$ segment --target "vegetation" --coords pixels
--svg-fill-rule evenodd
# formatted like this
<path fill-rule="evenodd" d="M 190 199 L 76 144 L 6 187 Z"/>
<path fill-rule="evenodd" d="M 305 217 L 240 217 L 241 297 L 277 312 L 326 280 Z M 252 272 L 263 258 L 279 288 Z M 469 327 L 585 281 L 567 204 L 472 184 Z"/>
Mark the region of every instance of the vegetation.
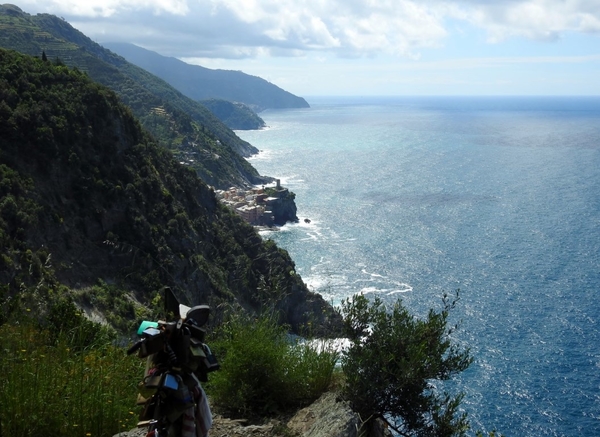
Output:
<path fill-rule="evenodd" d="M 185 96 L 162 80 L 98 45 L 58 17 L 47 14 L 30 15 L 11 5 L 0 5 L 0 46 L 38 57 L 44 56 L 53 63 L 58 61 L 64 65 L 75 68 L 114 91 L 158 142 L 178 155 L 180 161 L 184 162 L 198 173 L 204 181 L 219 188 L 264 183 L 270 179 L 261 176 L 243 157 L 257 152 L 256 148 L 239 138 L 203 105 Z"/>
<path fill-rule="evenodd" d="M 287 252 L 260 237 L 254 229 L 216 201 L 213 191 L 188 167 L 180 165 L 169 151 L 151 136 L 113 91 L 92 81 L 84 70 L 67 66 L 47 51 L 46 60 L 0 49 L 0 342 L 3 354 L 0 358 L 0 430 L 11 437 L 41 434 L 84 436 L 105 436 L 133 426 L 132 402 L 143 363 L 114 346 L 115 331 L 89 322 L 78 308 L 98 310 L 113 327 L 128 333 L 140 320 L 151 318 L 163 285 L 169 285 L 183 304 L 209 303 L 216 311 L 213 321 L 221 325 L 214 347 L 224 369 L 212 378 L 209 390 L 216 404 L 226 405 L 232 413 L 267 413 L 308 403 L 328 387 L 338 355 L 330 350 L 320 354 L 303 344 L 291 344 L 282 323 L 296 333 L 333 334 L 342 320 L 320 296 L 308 292 Z M 383 418 L 402 435 L 463 435 L 468 427 L 467 415 L 459 413 L 461 394 L 452 396 L 433 386 L 469 367 L 471 356 L 452 342 L 453 327 L 447 327 L 449 313 L 458 299 L 444 299 L 441 312 L 431 310 L 425 320 L 415 319 L 399 301 L 393 308 L 385 308 L 381 301 L 358 296 L 342 305 L 346 334 L 352 343 L 341 359 L 345 377 L 345 394 L 364 420 Z M 24 16 L 18 8 L 2 6 L 8 21 L 22 22 Z M 227 318 L 225 308 L 238 307 L 237 317 Z M 57 27 L 68 34 L 70 28 L 64 23 Z M 27 40 L 28 30 L 15 37 Z M 255 316 L 269 311 L 271 317 Z"/>
<path fill-rule="evenodd" d="M 21 316 L 18 323 L 5 323 L 0 326 L 0 343 L 2 347 L 0 358 L 0 423 L 3 435 L 14 437 L 28 437 L 34 435 L 58 435 L 66 437 L 109 437 L 119 432 L 134 428 L 137 422 L 136 391 L 144 363 L 135 357 L 126 357 L 122 348 L 111 345 L 110 340 L 111 334 L 106 329 L 88 321 L 70 303 L 65 302 L 54 310 L 54 322 L 41 327 L 35 319 Z"/>
<path fill-rule="evenodd" d="M 177 163 L 170 152 L 155 142 L 113 92 L 89 79 L 82 71 L 56 63 L 0 49 L 0 303 L 0 319 L 19 308 L 35 306 L 40 317 L 57 296 L 70 294 L 81 307 L 118 309 L 108 317 L 114 326 L 125 330 L 144 316 L 144 310 L 164 285 L 169 285 L 184 304 L 208 303 L 215 309 L 223 302 L 236 303 L 254 313 L 273 301 L 282 319 L 298 332 L 318 315 L 323 322 L 339 320 L 325 301 L 309 291 L 294 271 L 295 267 L 288 254 L 270 242 L 265 242 L 250 225 L 218 203 L 212 190 L 201 181 L 193 170 Z"/>
<path fill-rule="evenodd" d="M 217 340 L 211 342 L 214 352 L 220 357 L 221 371 L 211 374 L 207 388 L 207 392 L 218 409 L 239 417 L 267 415 L 307 405 L 315 400 L 328 389 L 339 354 L 331 349 L 318 350 L 308 344 L 291 340 L 285 327 L 278 324 L 276 318 L 266 315 L 251 319 L 243 315 L 236 315 L 230 320 L 221 326 L 217 333 Z"/>
<path fill-rule="evenodd" d="M 201 100 L 201 103 L 205 106 L 231 129 L 244 130 L 259 129 L 266 126 L 264 121 L 251 109 L 243 103 L 235 103 L 224 100 L 216 99 Z"/>
<path fill-rule="evenodd" d="M 40 326 L 36 317 L 20 316 L 18 322 L 12 320 L 0 325 L 0 342 L 4 350 L 0 360 L 0 427 L 7 436 L 22 437 L 37 435 L 60 435 L 66 437 L 106 437 L 135 428 L 140 407 L 135 404 L 139 382 L 144 372 L 145 360 L 126 355 L 124 348 L 114 346 L 114 331 L 90 321 L 66 298 L 53 308 L 47 322 Z M 287 335 L 287 331 L 268 316 L 250 320 L 238 314 L 211 336 L 209 342 L 220 361 L 223 370 L 210 374 L 206 388 L 211 400 L 211 408 L 250 418 L 254 415 L 269 415 L 304 405 L 319 397 L 329 386 L 338 354 L 331 351 L 318 352 L 307 345 L 292 342 Z"/>
<path fill-rule="evenodd" d="M 194 100 L 201 101 L 209 99 L 218 99 L 233 102 L 240 102 L 250 107 L 257 112 L 270 108 L 305 108 L 310 106 L 303 98 L 294 95 L 259 77 L 249 75 L 240 71 L 224 70 L 214 70 L 195 65 L 187 64 L 175 58 L 162 56 L 156 53 L 131 44 L 123 43 L 108 43 L 107 47 L 133 63 L 163 79 L 184 94 Z"/>
<path fill-rule="evenodd" d="M 442 311 L 430 310 L 426 319 L 416 319 L 399 301 L 388 310 L 378 298 L 370 303 L 362 294 L 342 303 L 346 334 L 351 342 L 342 359 L 342 368 L 347 379 L 344 393 L 365 423 L 377 418 L 384 420 L 399 434 L 405 436 L 463 436 L 469 428 L 467 415 L 458 411 L 462 394 L 454 396 L 442 391 L 438 383 L 449 379 L 469 366 L 472 361 L 468 349 L 461 350 L 451 339 L 455 327 L 447 327 L 449 311 L 455 306 L 458 299 L 458 292 L 453 300 L 444 295 Z"/>
<path fill-rule="evenodd" d="M 400 435 L 421 436 L 447 436 L 464 435 L 468 428 L 465 414 L 454 417 L 460 396 L 451 399 L 447 394 L 434 393 L 431 381 L 446 379 L 469 364 L 468 351 L 460 351 L 446 338 L 453 331 L 446 328 L 448 312 L 457 301 L 444 300 L 442 312 L 430 311 L 428 318 L 423 321 L 410 317 L 399 301 L 389 314 L 377 299 L 369 304 L 362 295 L 344 303 L 348 333 L 360 334 L 342 356 L 334 350 L 296 341 L 268 314 L 250 318 L 241 312 L 233 311 L 230 318 L 209 335 L 209 342 L 221 365 L 221 370 L 211 374 L 205 386 L 213 411 L 235 417 L 258 419 L 292 411 L 312 402 L 337 382 L 367 423 L 378 417 L 388 421 Z M 120 431 L 134 428 L 139 410 L 134 402 L 145 361 L 125 354 L 125 349 L 113 346 L 114 331 L 88 321 L 69 299 L 62 299 L 51 310 L 45 324 L 40 325 L 30 310 L 15 323 L 10 321 L 0 326 L 0 343 L 4 347 L 0 359 L 0 426 L 7 435 L 18 437 L 40 434 L 85 437 L 109 437 Z M 336 364 L 341 357 L 344 376 L 336 376 Z M 476 432 L 477 436 L 501 437 L 494 430 L 488 433 Z M 390 406 L 383 417 L 375 411 L 383 410 Z"/>

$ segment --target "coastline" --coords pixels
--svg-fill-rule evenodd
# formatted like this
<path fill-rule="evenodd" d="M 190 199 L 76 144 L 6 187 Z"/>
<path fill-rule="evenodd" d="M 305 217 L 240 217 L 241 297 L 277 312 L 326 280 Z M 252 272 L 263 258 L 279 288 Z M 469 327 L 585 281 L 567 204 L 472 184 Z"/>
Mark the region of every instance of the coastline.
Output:
<path fill-rule="evenodd" d="M 591 436 L 597 427 L 592 418 L 600 405 L 589 384 L 597 370 L 589 355 L 589 345 L 598 343 L 600 332 L 593 323 L 600 310 L 592 294 L 597 288 L 597 228 L 591 218 L 598 217 L 598 168 L 600 99 L 596 97 L 428 98 L 369 99 L 335 99 L 316 101 L 310 113 L 302 111 L 265 114 L 272 131 L 247 133 L 243 136 L 262 150 L 251 163 L 261 172 L 289 177 L 289 187 L 297 192 L 299 208 L 314 221 L 309 227 L 301 223 L 281 228 L 269 236 L 289 253 L 306 285 L 333 302 L 361 289 L 385 292 L 381 297 L 390 301 L 400 297 L 419 315 L 438 304 L 441 293 L 461 288 L 461 299 L 456 316 L 464 320 L 462 337 L 477 353 L 478 362 L 460 383 L 466 390 L 474 422 L 498 428 L 509 420 L 518 434 L 529 436 L 553 433 L 572 434 L 565 410 L 579 411 L 580 435 Z M 526 349 L 509 347 L 516 341 L 527 343 Z M 569 387 L 555 384 L 569 377 Z"/>

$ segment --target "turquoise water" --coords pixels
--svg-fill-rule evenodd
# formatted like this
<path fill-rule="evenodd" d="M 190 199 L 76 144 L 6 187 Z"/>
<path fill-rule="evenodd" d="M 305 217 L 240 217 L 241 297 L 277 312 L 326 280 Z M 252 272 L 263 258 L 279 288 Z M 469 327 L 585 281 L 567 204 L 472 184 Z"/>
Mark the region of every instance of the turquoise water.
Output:
<path fill-rule="evenodd" d="M 475 429 L 498 429 L 508 436 L 600 436 L 600 304 L 597 297 L 600 283 L 600 98 L 412 98 L 366 99 L 313 98 L 310 109 L 261 112 L 269 129 L 237 133 L 262 151 L 249 161 L 263 174 L 279 177 L 284 185 L 295 192 L 300 222 L 263 234 L 288 250 L 307 285 L 335 304 L 357 292 L 372 293 L 391 301 L 399 298 L 419 316 L 440 303 L 442 292 L 461 289 L 461 300 L 453 316 L 463 322 L 456 339 L 471 348 L 476 362 L 457 380 L 457 388 L 466 392 L 464 406 Z"/>

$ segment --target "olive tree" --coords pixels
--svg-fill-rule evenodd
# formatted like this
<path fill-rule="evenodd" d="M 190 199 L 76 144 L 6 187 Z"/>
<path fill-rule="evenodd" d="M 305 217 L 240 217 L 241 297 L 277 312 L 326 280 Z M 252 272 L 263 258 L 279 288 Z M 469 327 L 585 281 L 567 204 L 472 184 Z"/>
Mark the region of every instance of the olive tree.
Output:
<path fill-rule="evenodd" d="M 448 327 L 448 313 L 457 304 L 458 290 L 452 299 L 444 294 L 442 311 L 430 310 L 426 318 L 420 319 L 410 314 L 399 299 L 390 309 L 378 298 L 370 302 L 364 295 L 357 295 L 342 302 L 341 310 L 344 317 L 345 331 L 350 343 L 342 359 L 342 366 L 347 382 L 343 392 L 367 426 L 375 418 L 382 418 L 394 431 L 403 436 L 464 436 L 469 427 L 466 413 L 458 411 L 463 393 L 453 396 L 436 386 L 436 382 L 447 380 L 467 368 L 472 362 L 469 349 L 460 347 L 450 338 L 456 326 Z"/>

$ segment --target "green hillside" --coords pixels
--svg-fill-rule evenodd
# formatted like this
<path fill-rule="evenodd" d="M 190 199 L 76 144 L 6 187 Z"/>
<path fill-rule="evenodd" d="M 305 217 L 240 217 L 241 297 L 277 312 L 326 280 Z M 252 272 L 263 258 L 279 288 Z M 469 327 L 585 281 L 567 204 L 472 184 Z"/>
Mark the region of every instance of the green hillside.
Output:
<path fill-rule="evenodd" d="M 305 99 L 294 95 L 259 77 L 246 74 L 240 71 L 211 69 L 196 65 L 191 65 L 172 57 L 167 57 L 132 44 L 107 42 L 103 44 L 136 65 L 158 76 L 186 95 L 195 100 L 219 99 L 246 104 L 258 112 L 267 109 L 296 108 L 305 108 L 310 107 Z"/>
<path fill-rule="evenodd" d="M 248 130 L 264 128 L 266 125 L 264 121 L 253 111 L 249 107 L 242 103 L 236 103 L 219 99 L 207 99 L 200 102 L 206 107 L 229 127 L 232 129 L 241 130 Z"/>
<path fill-rule="evenodd" d="M 185 162 L 197 171 L 201 178 L 209 184 L 221 188 L 232 186 L 245 186 L 263 183 L 267 178 L 262 177 L 243 157 L 258 152 L 255 148 L 238 137 L 204 106 L 185 96 L 162 80 L 95 43 L 65 21 L 55 16 L 47 14 L 30 15 L 11 5 L 1 5 L 0 10 L 0 47 L 16 50 L 22 53 L 40 57 L 44 54 L 51 61 L 59 60 L 70 67 L 76 67 L 91 78 L 115 91 L 124 103 L 131 107 L 134 114 L 159 143 L 169 148 L 179 160 Z"/>
<path fill-rule="evenodd" d="M 272 242 L 262 240 L 255 230 L 217 201 L 212 190 L 198 178 L 195 171 L 178 163 L 169 152 L 144 131 L 130 109 L 121 103 L 114 92 L 95 82 L 78 69 L 0 49 L 0 323 L 20 308 L 34 308 L 41 315 L 58 300 L 70 296 L 83 307 L 89 307 L 105 314 L 113 325 L 128 330 L 133 322 L 147 315 L 146 305 L 158 298 L 162 286 L 169 285 L 181 301 L 191 304 L 206 302 L 216 309 L 240 307 L 252 312 L 275 306 L 283 320 L 299 331 L 310 322 L 323 329 L 338 318 L 321 296 L 308 292 L 287 253 Z"/>

